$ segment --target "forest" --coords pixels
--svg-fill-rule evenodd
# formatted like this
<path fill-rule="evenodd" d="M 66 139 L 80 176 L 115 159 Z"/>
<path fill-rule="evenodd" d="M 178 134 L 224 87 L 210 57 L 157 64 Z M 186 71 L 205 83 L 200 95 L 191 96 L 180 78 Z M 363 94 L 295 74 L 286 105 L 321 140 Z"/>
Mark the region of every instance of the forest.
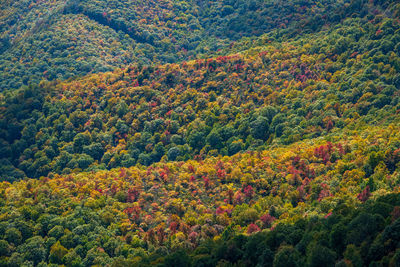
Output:
<path fill-rule="evenodd" d="M 195 0 L 182 1 L 174 0 L 70 0 L 66 1 L 56 0 L 3 0 L 0 5 L 0 92 L 9 89 L 17 89 L 24 85 L 37 84 L 43 80 L 64 80 L 92 73 L 105 72 L 139 62 L 146 65 L 169 63 L 174 63 L 197 58 L 208 58 L 221 49 L 228 48 L 244 37 L 256 37 L 268 32 L 277 31 L 284 38 L 320 30 L 325 24 L 336 23 L 347 17 L 363 17 L 369 12 L 373 12 L 365 0 L 352 1 L 348 0 L 334 1 L 297 0 L 288 2 L 283 0 L 241 0 L 237 1 Z M 397 1 L 376 1 L 380 8 L 387 9 L 389 4 Z"/>
<path fill-rule="evenodd" d="M 239 54 L 155 66 L 135 65 L 64 82 L 51 81 L 4 93 L 2 101 L 3 115 L 0 119 L 0 140 L 3 144 L 0 156 L 3 163 L 0 172 L 10 181 L 21 178 L 46 176 L 50 173 L 65 173 L 133 166 L 139 164 L 147 166 L 161 160 L 185 160 L 201 157 L 224 155 L 229 156 L 241 151 L 265 149 L 270 146 L 286 145 L 305 139 L 311 139 L 348 129 L 358 129 L 366 123 L 370 125 L 379 124 L 385 125 L 398 121 L 400 74 L 400 34 L 397 20 L 383 17 L 369 22 L 356 18 L 348 19 L 335 28 L 297 40 L 282 43 L 267 36 L 262 38 L 257 45 Z"/>
<path fill-rule="evenodd" d="M 303 0 L 285 1 L 279 0 L 225 1 L 171 0 L 16 1 L 4 0 L 0 5 L 0 266 L 360 266 L 400 266 L 400 3 L 396 1 L 365 0 L 321 1 Z"/>

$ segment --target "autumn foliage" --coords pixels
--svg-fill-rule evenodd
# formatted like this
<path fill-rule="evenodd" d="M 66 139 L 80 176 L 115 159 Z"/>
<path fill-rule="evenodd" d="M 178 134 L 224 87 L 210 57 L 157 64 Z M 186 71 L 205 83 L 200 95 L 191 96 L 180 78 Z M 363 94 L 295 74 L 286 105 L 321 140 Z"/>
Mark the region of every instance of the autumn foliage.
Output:
<path fill-rule="evenodd" d="M 16 1 L 4 0 L 0 7 L 0 266 L 395 266 L 400 260 L 399 239 L 400 223 L 400 30 L 400 5 L 395 1 L 265 1 L 261 0 L 219 1 L 132 0 L 90 1 Z"/>

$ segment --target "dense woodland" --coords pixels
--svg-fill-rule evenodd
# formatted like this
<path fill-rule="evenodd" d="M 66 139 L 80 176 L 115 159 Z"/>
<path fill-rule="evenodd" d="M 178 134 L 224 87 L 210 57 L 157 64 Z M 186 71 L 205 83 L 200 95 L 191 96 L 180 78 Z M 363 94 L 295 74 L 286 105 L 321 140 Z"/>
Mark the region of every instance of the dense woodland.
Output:
<path fill-rule="evenodd" d="M 385 129 L 371 126 L 359 134 L 333 137 L 331 142 L 321 141 L 317 144 L 306 141 L 266 151 L 240 153 L 233 156 L 222 156 L 186 161 L 156 163 L 148 167 L 140 166 L 103 171 L 51 176 L 11 183 L 3 182 L 0 189 L 1 217 L 0 229 L 1 259 L 10 266 L 51 263 L 72 266 L 110 265 L 115 266 L 149 265 L 172 266 L 229 266 L 235 264 L 242 266 L 290 266 L 332 266 L 336 263 L 345 266 L 392 264 L 399 261 L 400 179 L 398 164 L 400 160 L 400 133 L 398 125 L 390 125 Z"/>
<path fill-rule="evenodd" d="M 170 63 L 202 57 L 206 58 L 224 48 L 230 47 L 243 37 L 255 37 L 271 31 L 277 31 L 280 37 L 288 37 L 320 30 L 325 25 L 333 25 L 348 17 L 363 17 L 370 12 L 371 16 L 388 8 L 392 1 L 375 1 L 379 5 L 374 5 L 366 0 L 319 1 L 309 0 L 284 1 L 280 0 L 201 1 L 197 0 L 182 1 L 172 0 L 91 0 L 87 1 L 75 0 L 48 0 L 44 1 L 34 0 L 3 0 L 0 5 L 0 91 L 19 88 L 23 85 L 38 83 L 43 80 L 62 80 L 91 73 L 108 71 L 137 62 L 145 64 Z"/>
<path fill-rule="evenodd" d="M 38 177 L 53 173 L 67 173 L 88 170 L 109 169 L 121 166 L 129 167 L 139 163 L 146 166 L 161 160 L 185 160 L 201 157 L 221 155 L 232 155 L 241 151 L 263 149 L 267 147 L 323 136 L 332 132 L 360 127 L 364 124 L 387 124 L 398 120 L 400 75 L 400 35 L 398 21 L 389 17 L 379 16 L 373 20 L 350 18 L 337 27 L 301 38 L 281 43 L 267 36 L 249 50 L 239 54 L 153 66 L 134 65 L 111 72 L 97 74 L 66 82 L 43 82 L 38 86 L 29 86 L 17 91 L 9 91 L 3 94 L 0 140 L 3 144 L 0 156 L 3 163 L 0 172 L 10 181 L 24 177 Z"/>
<path fill-rule="evenodd" d="M 178 1 L 174 0 L 20 1 L 4 0 L 0 7 L 0 266 L 386 266 L 400 266 L 400 3 L 396 1 L 320 1 L 302 0 Z"/>

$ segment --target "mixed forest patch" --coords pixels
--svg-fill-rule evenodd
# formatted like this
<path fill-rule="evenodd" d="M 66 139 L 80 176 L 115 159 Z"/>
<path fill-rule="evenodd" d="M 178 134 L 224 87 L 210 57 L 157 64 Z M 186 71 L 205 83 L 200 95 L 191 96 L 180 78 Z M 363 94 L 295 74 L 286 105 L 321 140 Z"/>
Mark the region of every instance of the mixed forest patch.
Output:
<path fill-rule="evenodd" d="M 367 0 L 319 1 L 246 0 L 232 1 L 126 0 L 0 1 L 0 266 L 369 266 L 397 266 L 400 261 L 400 3 L 396 1 Z"/>

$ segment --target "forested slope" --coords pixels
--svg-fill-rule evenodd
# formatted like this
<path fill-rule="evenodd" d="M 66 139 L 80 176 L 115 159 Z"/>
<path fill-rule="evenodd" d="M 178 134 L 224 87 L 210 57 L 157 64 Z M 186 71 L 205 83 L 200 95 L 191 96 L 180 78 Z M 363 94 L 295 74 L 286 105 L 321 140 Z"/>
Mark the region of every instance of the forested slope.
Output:
<path fill-rule="evenodd" d="M 270 31 L 282 30 L 284 36 L 290 36 L 317 31 L 324 26 L 334 25 L 349 16 L 360 17 L 385 10 L 392 1 L 384 1 L 375 5 L 362 0 L 354 1 L 317 1 L 311 0 L 283 1 L 245 0 L 235 1 L 174 1 L 170 0 L 158 1 L 151 0 L 141 1 L 132 0 L 90 1 L 71 0 L 67 1 L 41 1 L 33 0 L 2 1 L 0 8 L 0 91 L 19 88 L 30 83 L 38 83 L 42 80 L 66 79 L 91 73 L 107 71 L 136 62 L 147 64 L 178 62 L 199 57 L 206 57 L 220 49 L 228 47 L 241 38 L 258 36 Z"/>
<path fill-rule="evenodd" d="M 129 167 L 138 163 L 146 165 L 162 160 L 182 160 L 215 155 L 232 155 L 240 151 L 260 149 L 317 137 L 346 129 L 356 129 L 367 125 L 386 125 L 392 122 L 398 122 L 400 71 L 399 45 L 400 37 L 398 20 L 381 15 L 372 20 L 355 18 L 349 18 L 336 27 L 284 42 L 276 41 L 269 36 L 261 37 L 250 49 L 234 55 L 188 61 L 178 64 L 154 65 L 148 66 L 134 65 L 111 72 L 97 74 L 67 82 L 50 82 L 3 94 L 1 119 L 2 165 L 1 171 L 7 180 L 24 177 L 39 177 L 50 173 L 68 173 L 72 171 L 106 169 L 122 166 Z"/>
<path fill-rule="evenodd" d="M 366 265 L 374 261 L 383 263 L 398 262 L 399 256 L 397 246 L 400 202 L 399 197 L 400 178 L 398 164 L 400 157 L 400 138 L 398 125 L 391 125 L 385 129 L 370 127 L 361 132 L 336 136 L 331 141 L 306 141 L 268 151 L 242 153 L 227 157 L 220 156 L 181 162 L 157 163 L 147 167 L 142 166 L 68 175 L 53 175 L 47 178 L 25 180 L 11 184 L 3 182 L 0 189 L 1 213 L 0 232 L 1 260 L 12 266 L 45 262 L 75 266 L 109 265 L 113 266 L 130 265 L 193 266 L 237 263 L 244 266 L 253 266 L 258 263 L 264 266 L 287 266 L 288 262 L 300 267 L 306 262 L 311 266 L 332 266 L 336 262 Z"/>
<path fill-rule="evenodd" d="M 400 20 L 400 4 L 396 1 L 280 1 L 199 1 L 153 0 L 71 1 L 6 1 L 0 3 L 0 192 L 0 266 L 387 266 L 398 266 L 400 259 Z"/>

